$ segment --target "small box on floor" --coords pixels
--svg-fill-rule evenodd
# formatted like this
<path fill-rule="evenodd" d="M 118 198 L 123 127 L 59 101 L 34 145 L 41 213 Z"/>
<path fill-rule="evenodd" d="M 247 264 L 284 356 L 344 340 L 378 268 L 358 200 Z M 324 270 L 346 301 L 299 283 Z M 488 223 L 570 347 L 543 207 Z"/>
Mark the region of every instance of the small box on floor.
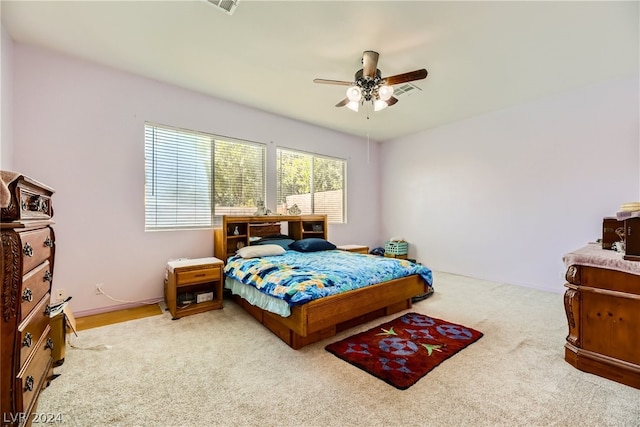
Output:
<path fill-rule="evenodd" d="M 61 366 L 64 362 L 66 344 L 66 335 L 72 331 L 77 335 L 75 318 L 69 307 L 65 304 L 64 308 L 59 312 L 55 314 L 50 318 L 51 338 L 53 342 L 53 348 L 51 353 L 53 358 L 53 366 Z"/>

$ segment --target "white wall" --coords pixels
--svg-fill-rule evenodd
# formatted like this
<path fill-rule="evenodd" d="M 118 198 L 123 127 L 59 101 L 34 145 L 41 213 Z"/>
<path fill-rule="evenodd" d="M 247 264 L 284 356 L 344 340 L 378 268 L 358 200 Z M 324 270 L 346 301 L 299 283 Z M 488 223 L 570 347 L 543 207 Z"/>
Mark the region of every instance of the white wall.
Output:
<path fill-rule="evenodd" d="M 410 255 L 436 270 L 561 292 L 564 285 L 562 255 L 602 236 L 602 217 L 614 215 L 622 203 L 639 199 L 639 133 L 638 77 L 632 79 L 615 81 L 537 101 L 441 127 L 383 145 L 380 152 L 382 175 L 382 227 L 384 236 L 403 235 L 410 243 Z"/>
<path fill-rule="evenodd" d="M 10 37 L 4 27 L 0 27 L 0 130 L 0 169 L 5 170 L 13 170 L 13 44 Z"/>
<path fill-rule="evenodd" d="M 79 314 L 101 311 L 106 307 L 120 304 L 95 294 L 95 284 L 103 283 L 106 292 L 122 300 L 144 300 L 162 297 L 164 270 L 167 260 L 180 257 L 203 257 L 213 255 L 212 230 L 145 233 L 144 228 L 144 141 L 143 124 L 147 121 L 260 142 L 267 143 L 268 178 L 275 183 L 275 147 L 281 146 L 339 157 L 348 159 L 348 224 L 329 226 L 329 239 L 337 244 L 356 243 L 371 245 L 379 233 L 378 191 L 371 191 L 372 182 L 377 182 L 378 148 L 374 144 L 368 164 L 366 141 L 259 111 L 40 49 L 18 44 L 14 47 L 14 168 L 56 189 L 54 197 L 56 244 L 56 258 L 53 288 L 62 288 L 73 297 L 72 308 Z M 269 188 L 268 207 L 275 209 L 269 202 L 274 200 L 276 188 Z"/>

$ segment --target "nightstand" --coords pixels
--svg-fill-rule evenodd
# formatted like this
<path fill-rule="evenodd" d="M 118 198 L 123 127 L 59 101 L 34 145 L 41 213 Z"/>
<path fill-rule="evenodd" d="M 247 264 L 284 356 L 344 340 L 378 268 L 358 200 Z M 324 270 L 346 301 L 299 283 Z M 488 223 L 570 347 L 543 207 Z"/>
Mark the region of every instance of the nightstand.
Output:
<path fill-rule="evenodd" d="M 174 320 L 189 315 L 223 308 L 222 275 L 223 262 L 219 259 L 214 257 L 207 258 L 176 260 L 167 263 L 167 279 L 165 283 L 165 300 L 168 308 Z"/>
<path fill-rule="evenodd" d="M 368 246 L 359 245 L 353 244 L 350 244 L 346 245 L 341 245 L 337 246 L 337 249 L 355 253 L 368 254 L 369 250 Z"/>

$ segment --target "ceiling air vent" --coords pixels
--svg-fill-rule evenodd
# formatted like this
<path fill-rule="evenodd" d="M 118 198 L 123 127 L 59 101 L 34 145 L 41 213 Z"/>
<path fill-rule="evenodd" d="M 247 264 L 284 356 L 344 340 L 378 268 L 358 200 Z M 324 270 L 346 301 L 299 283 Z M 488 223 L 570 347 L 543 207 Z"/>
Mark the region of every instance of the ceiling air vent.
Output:
<path fill-rule="evenodd" d="M 234 12 L 236 8 L 239 1 L 240 0 L 207 0 L 207 2 L 222 10 L 226 13 L 230 15 Z"/>
<path fill-rule="evenodd" d="M 394 88 L 394 93 L 393 91 L 394 96 L 408 96 L 418 92 L 422 90 L 417 86 L 411 83 L 407 83 L 400 86 Z"/>

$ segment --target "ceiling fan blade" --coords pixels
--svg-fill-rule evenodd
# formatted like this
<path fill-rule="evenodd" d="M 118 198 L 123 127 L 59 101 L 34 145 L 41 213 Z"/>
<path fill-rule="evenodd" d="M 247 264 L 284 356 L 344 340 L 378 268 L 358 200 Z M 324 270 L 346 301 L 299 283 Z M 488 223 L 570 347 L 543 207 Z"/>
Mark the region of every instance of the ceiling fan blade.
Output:
<path fill-rule="evenodd" d="M 321 79 L 313 79 L 314 83 L 328 84 L 349 86 L 353 85 L 353 82 L 341 81 L 337 80 Z"/>
<path fill-rule="evenodd" d="M 428 73 L 426 69 L 421 69 L 414 71 L 396 75 L 383 78 L 386 82 L 387 85 L 393 85 L 413 81 L 422 79 L 426 78 Z"/>
<path fill-rule="evenodd" d="M 374 78 L 376 75 L 377 66 L 379 55 L 377 52 L 371 51 L 364 51 L 362 60 L 363 68 L 363 76 L 368 77 Z"/>
<path fill-rule="evenodd" d="M 338 107 L 342 107 L 348 104 L 349 103 L 349 99 L 347 98 L 345 98 L 334 106 Z"/>
<path fill-rule="evenodd" d="M 388 106 L 391 106 L 397 103 L 398 101 L 398 99 L 397 98 L 392 96 L 389 100 L 386 101 Z"/>

